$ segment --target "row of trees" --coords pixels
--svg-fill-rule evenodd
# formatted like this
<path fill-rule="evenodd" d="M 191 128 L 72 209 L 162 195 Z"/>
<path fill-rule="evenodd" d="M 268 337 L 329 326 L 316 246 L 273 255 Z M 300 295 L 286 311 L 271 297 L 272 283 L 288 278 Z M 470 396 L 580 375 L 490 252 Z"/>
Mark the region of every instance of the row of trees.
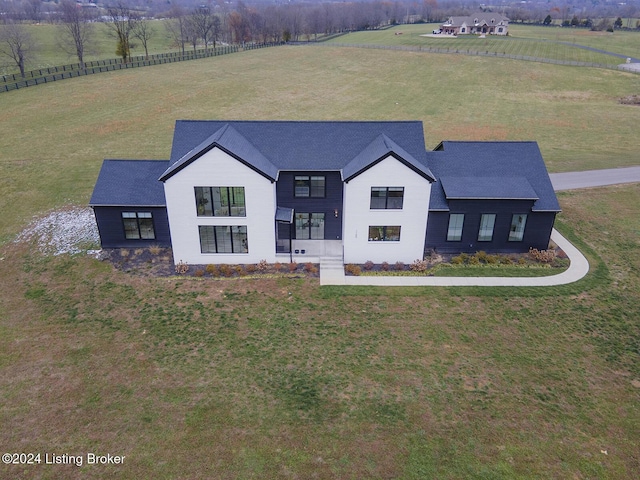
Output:
<path fill-rule="evenodd" d="M 90 52 L 95 34 L 95 22 L 104 22 L 114 39 L 114 52 L 126 61 L 130 57 L 134 41 L 139 41 L 148 56 L 148 43 L 156 34 L 169 34 L 175 47 L 184 52 L 188 48 L 216 46 L 217 42 L 234 43 L 257 42 L 283 42 L 315 39 L 317 35 L 378 28 L 399 23 L 440 22 L 451 16 L 470 14 L 475 9 L 461 0 L 449 0 L 440 5 L 437 0 L 381 0 L 316 3 L 311 2 L 274 4 L 264 3 L 246 4 L 239 0 L 234 4 L 224 0 L 210 0 L 187 7 L 179 2 L 153 2 L 149 0 L 121 0 L 98 7 L 94 4 L 80 4 L 73 0 L 55 0 L 46 4 L 38 0 L 0 0 L 0 31 L 0 55 L 11 60 L 22 72 L 36 46 L 22 24 L 27 20 L 44 19 L 59 24 L 59 45 L 69 54 L 83 64 L 86 52 Z M 565 4 L 562 8 L 533 3 L 501 8 L 501 12 L 515 22 L 548 23 L 556 19 L 567 23 L 574 5 Z M 632 17 L 636 12 L 634 5 L 623 5 L 625 17 Z M 595 17 L 595 9 L 605 8 L 597 3 L 590 2 Z M 41 11 L 44 4 L 51 10 Z M 163 5 L 169 5 L 169 9 L 161 10 Z"/>

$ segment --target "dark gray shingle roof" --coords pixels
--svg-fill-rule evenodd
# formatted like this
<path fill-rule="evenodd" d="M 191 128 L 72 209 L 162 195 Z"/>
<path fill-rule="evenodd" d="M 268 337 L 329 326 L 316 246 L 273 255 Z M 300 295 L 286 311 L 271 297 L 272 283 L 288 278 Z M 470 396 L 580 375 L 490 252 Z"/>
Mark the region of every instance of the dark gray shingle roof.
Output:
<path fill-rule="evenodd" d="M 422 122 L 416 121 L 369 122 L 301 121 L 201 121 L 181 120 L 176 123 L 168 176 L 192 157 L 205 149 L 214 141 L 223 142 L 225 135 L 220 131 L 235 132 L 233 139 L 229 136 L 226 143 L 219 145 L 246 162 L 253 168 L 268 176 L 273 176 L 273 170 L 328 170 L 341 171 L 382 135 L 389 139 L 396 149 L 402 151 L 406 161 L 425 174 L 429 171 L 427 165 Z M 369 161 L 378 160 L 370 157 Z M 365 161 L 360 159 L 358 165 Z"/>
<path fill-rule="evenodd" d="M 213 134 L 173 163 L 163 174 L 160 180 L 164 180 L 191 163 L 210 150 L 215 146 L 219 147 L 239 160 L 268 178 L 273 181 L 277 178 L 278 169 L 258 150 L 244 137 L 237 132 L 228 122 Z"/>
<path fill-rule="evenodd" d="M 460 176 L 456 177 L 439 177 L 447 199 L 509 199 L 538 200 L 539 198 L 534 190 L 531 186 L 526 177 L 517 176 L 509 177 L 473 177 Z"/>
<path fill-rule="evenodd" d="M 94 206 L 166 206 L 163 183 L 157 180 L 167 168 L 170 162 L 157 160 L 116 160 L 108 159 L 103 162 L 89 205 Z"/>
<path fill-rule="evenodd" d="M 430 210 L 448 210 L 447 195 L 474 195 L 478 198 L 504 198 L 508 199 L 527 198 L 536 198 L 532 211 L 550 211 L 559 212 L 560 208 L 543 159 L 536 142 L 478 142 L 444 141 L 432 152 L 427 152 L 428 164 L 438 180 L 432 186 L 431 193 Z M 445 193 L 445 187 L 449 187 L 454 190 Z M 453 179 L 451 185 L 447 185 L 447 179 Z M 521 180 L 525 178 L 528 186 Z M 466 187 L 469 193 L 463 193 Z"/>
<path fill-rule="evenodd" d="M 400 161 L 415 172 L 433 182 L 435 179 L 426 164 L 419 162 L 410 154 L 384 134 L 381 134 L 343 168 L 343 177 L 344 181 L 348 181 L 362 172 L 373 166 L 376 162 L 385 158 L 391 153 Z"/>

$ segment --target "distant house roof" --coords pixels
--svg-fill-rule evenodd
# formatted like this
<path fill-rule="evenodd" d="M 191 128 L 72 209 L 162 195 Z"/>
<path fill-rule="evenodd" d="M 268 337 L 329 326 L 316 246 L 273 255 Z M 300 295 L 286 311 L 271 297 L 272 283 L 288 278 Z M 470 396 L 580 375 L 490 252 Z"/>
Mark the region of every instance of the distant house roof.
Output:
<path fill-rule="evenodd" d="M 89 205 L 94 206 L 166 206 L 163 184 L 157 180 L 167 168 L 170 162 L 155 160 L 112 160 L 108 159 L 103 162 Z"/>
<path fill-rule="evenodd" d="M 165 180 L 213 147 L 217 146 L 270 179 L 275 180 L 279 171 L 341 171 L 344 178 L 351 178 L 370 167 L 384 155 L 392 154 L 420 174 L 430 179 L 434 178 L 427 165 L 422 121 L 365 122 L 269 121 L 202 121 L 180 120 L 176 124 L 169 168 L 162 174 L 161 179 Z"/>
<path fill-rule="evenodd" d="M 450 26 L 460 26 L 465 24 L 469 26 L 493 25 L 497 25 L 503 22 L 508 23 L 509 19 L 505 16 L 495 12 L 478 12 L 467 16 L 455 16 L 449 17 L 443 25 Z"/>
<path fill-rule="evenodd" d="M 432 185 L 430 205 L 430 210 L 449 210 L 448 200 L 457 199 L 519 199 L 534 200 L 532 210 L 559 212 L 560 208 L 541 154 L 536 142 L 480 142 L 446 141 L 436 147 L 436 151 L 428 153 L 429 165 L 438 180 Z"/>

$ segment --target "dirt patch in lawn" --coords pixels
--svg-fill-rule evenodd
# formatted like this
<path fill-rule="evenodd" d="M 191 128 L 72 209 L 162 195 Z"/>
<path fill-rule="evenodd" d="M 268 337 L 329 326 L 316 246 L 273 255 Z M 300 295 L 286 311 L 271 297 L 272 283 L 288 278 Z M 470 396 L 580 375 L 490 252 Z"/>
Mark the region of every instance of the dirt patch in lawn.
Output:
<path fill-rule="evenodd" d="M 619 103 L 627 105 L 636 105 L 640 106 L 640 95 L 629 95 L 619 99 Z"/>

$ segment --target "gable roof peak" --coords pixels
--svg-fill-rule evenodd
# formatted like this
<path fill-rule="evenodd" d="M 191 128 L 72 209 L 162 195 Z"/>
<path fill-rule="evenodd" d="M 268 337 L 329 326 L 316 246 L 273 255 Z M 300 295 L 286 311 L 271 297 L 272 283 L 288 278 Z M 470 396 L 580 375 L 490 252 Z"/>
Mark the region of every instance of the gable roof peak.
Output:
<path fill-rule="evenodd" d="M 198 145 L 174 162 L 163 174 L 160 178 L 161 181 L 165 181 L 176 173 L 214 148 L 217 147 L 234 158 L 272 181 L 277 178 L 278 170 L 254 145 L 241 134 L 229 123 L 224 123 L 220 128 Z"/>
<path fill-rule="evenodd" d="M 381 133 L 349 162 L 345 166 L 342 173 L 343 179 L 346 182 L 367 170 L 385 158 L 391 155 L 411 169 L 431 182 L 435 181 L 435 178 L 427 166 L 419 161 L 384 133 Z"/>

